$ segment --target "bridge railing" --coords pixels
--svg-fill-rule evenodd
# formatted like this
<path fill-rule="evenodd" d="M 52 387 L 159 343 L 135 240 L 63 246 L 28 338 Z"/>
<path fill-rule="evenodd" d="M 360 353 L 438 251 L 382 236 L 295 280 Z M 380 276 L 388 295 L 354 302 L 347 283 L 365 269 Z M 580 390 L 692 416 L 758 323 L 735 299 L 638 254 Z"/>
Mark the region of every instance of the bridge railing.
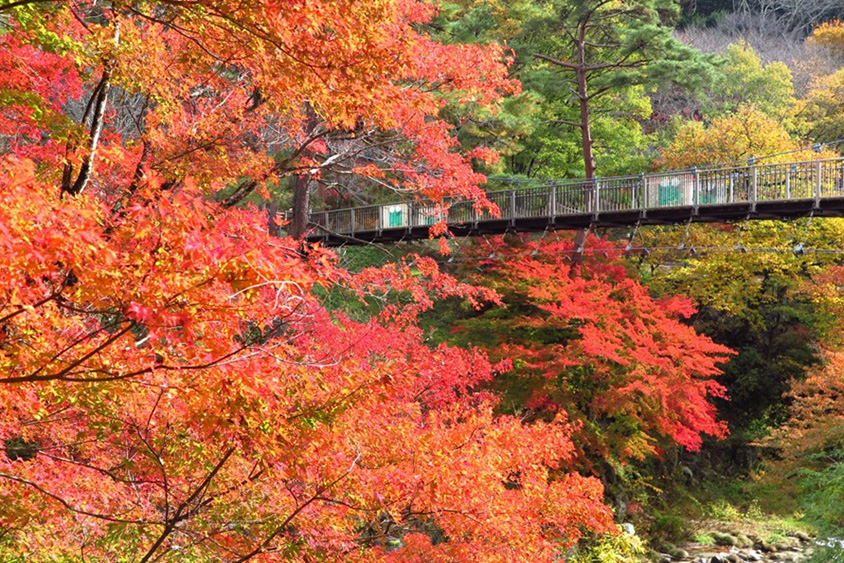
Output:
<path fill-rule="evenodd" d="M 551 180 L 544 183 L 533 181 L 513 181 L 508 188 L 489 191 L 486 197 L 498 207 L 499 215 L 487 210 L 477 210 L 472 201 L 451 201 L 440 206 L 416 202 L 401 202 L 311 213 L 310 220 L 330 232 L 349 235 L 359 232 L 427 226 L 445 220 L 451 224 L 473 224 L 485 221 L 589 214 L 598 215 L 607 213 L 677 207 L 696 207 L 713 205 L 750 204 L 765 201 L 844 197 L 844 158 L 734 167 L 692 169 L 628 176 L 582 179 Z"/>

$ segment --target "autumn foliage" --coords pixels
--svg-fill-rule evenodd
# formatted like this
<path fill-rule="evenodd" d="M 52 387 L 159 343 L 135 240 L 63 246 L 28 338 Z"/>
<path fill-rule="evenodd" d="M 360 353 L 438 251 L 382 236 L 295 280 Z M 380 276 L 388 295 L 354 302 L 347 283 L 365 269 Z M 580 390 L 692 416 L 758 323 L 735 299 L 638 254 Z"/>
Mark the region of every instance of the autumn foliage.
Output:
<path fill-rule="evenodd" d="M 436 13 L 433 5 L 412 0 L 382 2 L 257 2 L 242 6 L 221 2 L 114 2 L 107 8 L 82 2 L 70 5 L 24 6 L 2 10 L 12 16 L 0 40 L 4 72 L 0 80 L 4 104 L 0 127 L 13 151 L 52 165 L 52 176 L 61 178 L 65 191 L 77 192 L 86 187 L 92 169 L 101 168 L 93 185 L 112 191 L 129 183 L 136 168 L 159 171 L 166 182 L 180 181 L 187 172 L 204 189 L 233 188 L 232 203 L 282 177 L 306 174 L 317 178 L 331 169 L 372 178 L 393 188 L 411 190 L 437 202 L 447 195 L 483 198 L 477 183 L 484 178 L 472 172 L 469 155 L 459 153 L 450 125 L 436 117 L 447 101 L 487 105 L 518 86 L 507 78 L 505 50 L 500 46 L 442 45 L 416 30 Z"/>
<path fill-rule="evenodd" d="M 327 314 L 314 296 L 314 286 L 341 283 L 365 295 L 377 291 L 375 271 L 352 277 L 336 268 L 330 255 L 320 251 L 299 257 L 291 240 L 269 238 L 256 212 L 221 211 L 187 186 L 171 194 L 152 181 L 143 193 L 145 201 L 116 218 L 94 198 L 59 199 L 58 191 L 34 178 L 31 164 L 4 163 L 2 270 L 7 273 L 2 334 L 2 433 L 6 455 L 0 461 L 5 550 L 32 560 L 46 560 L 84 550 L 94 560 L 150 560 L 154 557 L 270 561 L 326 554 L 364 560 L 381 557 L 380 547 L 409 533 L 407 544 L 429 558 L 502 560 L 551 558 L 558 545 L 578 538 L 583 526 L 602 531 L 608 524 L 599 482 L 573 475 L 551 480 L 549 472 L 573 453 L 565 418 L 525 427 L 518 419 L 493 417 L 494 398 L 469 391 L 492 376 L 490 363 L 477 351 L 425 346 L 412 317 L 431 295 L 488 297 L 437 272 L 434 264 L 419 259 L 426 280 L 416 280 L 407 265 L 391 267 L 380 276 L 418 296 L 401 315 L 389 309 L 366 324 Z M 431 529 L 449 540 L 432 547 Z"/>
<path fill-rule="evenodd" d="M 503 48 L 438 44 L 419 30 L 435 11 L 431 5 L 410 0 L 378 2 L 262 2 L 242 4 L 206 2 L 16 4 L 4 6 L 0 83 L 0 418 L 0 559 L 7 561 L 276 561 L 299 560 L 550 561 L 585 532 L 613 530 L 600 481 L 563 470 L 574 454 L 570 423 L 563 414 L 530 424 L 496 413 L 497 397 L 478 388 L 493 377 L 493 367 L 481 350 L 428 345 L 415 320 L 439 298 L 457 297 L 477 306 L 499 299 L 494 292 L 460 284 L 425 257 L 351 274 L 339 267 L 332 252 L 268 234 L 266 215 L 241 202 L 287 175 L 356 174 L 436 200 L 451 195 L 482 197 L 469 155 L 458 152 L 451 127 L 436 116 L 444 103 L 488 104 L 516 86 L 507 80 Z M 333 292 L 383 306 L 368 318 L 352 320 L 341 308 L 326 308 L 324 296 Z"/>
<path fill-rule="evenodd" d="M 840 51 L 844 50 L 844 22 L 836 20 L 825 22 L 817 26 L 808 40 L 817 44 L 831 49 Z"/>
<path fill-rule="evenodd" d="M 781 122 L 766 115 L 760 110 L 750 105 L 742 105 L 734 113 L 715 118 L 708 125 L 698 121 L 690 121 L 683 125 L 670 145 L 664 149 L 657 163 L 662 169 L 672 170 L 689 168 L 693 166 L 741 166 L 754 157 L 766 156 L 759 164 L 767 164 L 834 158 L 838 154 L 826 148 L 819 154 L 806 147 L 805 143 L 794 140 Z"/>
<path fill-rule="evenodd" d="M 476 278 L 503 294 L 511 312 L 488 311 L 484 316 L 465 321 L 461 330 L 467 340 L 482 338 L 481 333 L 495 335 L 485 342 L 493 358 L 510 361 L 513 376 L 520 381 L 511 387 L 524 390 L 519 401 L 532 417 L 543 418 L 562 412 L 576 424 L 576 441 L 590 457 L 624 461 L 659 454 L 663 447 L 677 443 L 691 450 L 699 449 L 704 435 L 723 437 L 727 431 L 708 398 L 724 396 L 724 388 L 715 379 L 720 372 L 718 364 L 727 360 L 732 351 L 699 334 L 686 321 L 696 310 L 685 297 L 654 298 L 622 264 L 623 249 L 609 241 L 593 239 L 588 242 L 590 253 L 581 266 L 572 266 L 573 245 L 570 240 L 550 238 L 507 248 L 502 241 L 491 241 L 478 250 L 477 258 L 483 271 Z"/>
<path fill-rule="evenodd" d="M 844 359 L 841 352 L 828 350 L 822 367 L 810 371 L 805 379 L 792 382 L 788 395 L 792 400 L 790 411 L 791 417 L 787 424 L 773 431 L 772 435 L 765 440 L 768 445 L 773 444 L 782 449 L 785 455 L 792 458 L 841 448 L 844 426 L 844 410 L 841 399 L 844 392 L 844 370 L 842 366 Z"/>

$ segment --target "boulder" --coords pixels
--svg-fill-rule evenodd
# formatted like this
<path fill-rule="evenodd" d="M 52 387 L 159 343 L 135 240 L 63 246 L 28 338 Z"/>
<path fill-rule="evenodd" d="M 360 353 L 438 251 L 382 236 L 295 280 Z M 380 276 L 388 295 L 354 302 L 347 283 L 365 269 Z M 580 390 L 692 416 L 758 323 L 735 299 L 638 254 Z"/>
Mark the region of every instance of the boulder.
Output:
<path fill-rule="evenodd" d="M 801 544 L 801 540 L 795 536 L 790 536 L 785 538 L 780 542 L 793 549 L 799 548 Z"/>
<path fill-rule="evenodd" d="M 774 547 L 769 541 L 759 539 L 754 545 L 754 548 L 760 551 L 768 553 L 774 551 Z"/>
<path fill-rule="evenodd" d="M 717 545 L 724 546 L 733 546 L 737 545 L 737 538 L 731 534 L 720 532 L 713 531 L 711 535 Z"/>
<path fill-rule="evenodd" d="M 752 549 L 743 551 L 742 550 L 741 555 L 745 560 L 753 562 L 762 561 L 763 557 L 758 551 Z"/>
<path fill-rule="evenodd" d="M 751 538 L 744 534 L 739 533 L 736 537 L 736 546 L 742 548 L 748 548 L 752 547 L 754 542 Z"/>
<path fill-rule="evenodd" d="M 787 541 L 778 541 L 773 544 L 773 551 L 777 552 L 786 551 L 793 546 Z"/>

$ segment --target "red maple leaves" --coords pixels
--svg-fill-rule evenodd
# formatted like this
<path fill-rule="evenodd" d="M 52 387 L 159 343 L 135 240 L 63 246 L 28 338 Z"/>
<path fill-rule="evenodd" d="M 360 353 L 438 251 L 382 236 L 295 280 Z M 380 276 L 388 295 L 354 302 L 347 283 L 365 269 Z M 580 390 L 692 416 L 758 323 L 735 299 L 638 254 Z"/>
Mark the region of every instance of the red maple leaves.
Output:
<path fill-rule="evenodd" d="M 557 406 L 582 391 L 579 407 L 526 424 L 518 417 L 498 415 L 496 395 L 479 389 L 494 377 L 487 355 L 474 348 L 431 347 L 416 321 L 439 298 L 458 297 L 475 306 L 499 299 L 494 292 L 459 283 L 423 257 L 354 274 L 340 269 L 332 252 L 268 234 L 266 215 L 244 204 L 251 193 L 273 188 L 286 176 L 353 176 L 441 201 L 454 197 L 483 198 L 470 158 L 494 158 L 486 149 L 461 155 L 451 126 L 438 116 L 445 103 L 485 105 L 517 87 L 508 77 L 503 47 L 440 45 L 422 32 L 435 7 L 415 0 L 368 2 L 349 0 L 237 3 L 202 0 L 195 2 L 77 2 L 0 8 L 13 32 L 0 36 L 0 132 L 11 139 L 0 155 L 0 363 L 0 557 L 42 561 L 79 557 L 94 561 L 386 559 L 521 561 L 553 560 L 585 531 L 612 529 L 600 482 L 565 470 L 576 452 L 571 433 L 593 413 L 640 430 L 629 441 L 593 441 L 645 454 L 658 433 L 693 447 L 700 432 L 721 432 L 704 397 L 721 389 L 711 379 L 725 351 L 686 329 L 676 318 L 690 310 L 683 301 L 656 302 L 614 268 L 571 279 L 560 262 L 512 260 L 507 280 L 523 292 L 550 327 L 566 336 L 543 347 L 516 341 L 501 349 L 541 377 L 534 400 Z M 546 330 L 525 314 L 509 326 L 522 330 Z M 563 385 L 552 385 L 554 374 L 564 374 Z"/>
<path fill-rule="evenodd" d="M 0 210 L 3 338 L 0 342 L 0 430 L 6 455 L 0 457 L 0 490 L 3 496 L 2 523 L 11 533 L 6 552 L 45 559 L 77 553 L 83 544 L 89 557 L 109 560 L 120 555 L 148 561 L 163 554 L 275 561 L 279 552 L 367 560 L 390 556 L 383 548 L 394 541 L 429 559 L 550 560 L 560 547 L 577 539 L 584 529 L 609 530 L 610 520 L 599 481 L 575 475 L 554 478 L 553 471 L 573 453 L 570 430 L 563 418 L 527 425 L 517 418 L 494 415 L 495 397 L 476 388 L 491 377 L 491 364 L 478 350 L 428 346 L 414 319 L 438 297 L 458 296 L 478 302 L 495 296 L 456 282 L 425 258 L 353 275 L 338 268 L 324 250 L 301 256 L 294 241 L 268 236 L 259 212 L 221 209 L 188 182 L 176 191 L 163 190 L 153 176 L 134 195 L 134 204 L 117 211 L 93 194 L 61 199 L 55 187 L 37 180 L 31 163 L 5 158 Z M 341 291 L 344 299 L 387 302 L 378 315 L 358 321 L 323 306 L 324 291 Z M 432 544 L 438 533 L 449 541 Z"/>
<path fill-rule="evenodd" d="M 536 411 L 564 411 L 581 424 L 581 438 L 592 453 L 621 458 L 642 457 L 659 451 L 659 439 L 667 438 L 692 450 L 700 447 L 702 433 L 722 438 L 726 432 L 725 423 L 717 421 L 715 408 L 706 398 L 724 396 L 724 388 L 713 378 L 720 373 L 717 363 L 726 361 L 732 351 L 699 334 L 683 321 L 695 312 L 689 300 L 681 297 L 653 298 L 647 288 L 628 275 L 623 266 L 598 257 L 601 251 L 619 256 L 620 249 L 605 241 L 590 240 L 590 247 L 595 247 L 595 258 L 588 259 L 575 275 L 571 276 L 571 242 L 559 241 L 528 242 L 515 251 L 494 242 L 478 250 L 479 257 L 498 251 L 508 258 L 482 261 L 488 274 L 477 275 L 503 293 L 515 314 L 509 316 L 495 315 L 466 324 L 469 336 L 474 325 L 499 334 L 492 349 L 494 357 L 511 359 L 530 390 L 524 405 Z"/>

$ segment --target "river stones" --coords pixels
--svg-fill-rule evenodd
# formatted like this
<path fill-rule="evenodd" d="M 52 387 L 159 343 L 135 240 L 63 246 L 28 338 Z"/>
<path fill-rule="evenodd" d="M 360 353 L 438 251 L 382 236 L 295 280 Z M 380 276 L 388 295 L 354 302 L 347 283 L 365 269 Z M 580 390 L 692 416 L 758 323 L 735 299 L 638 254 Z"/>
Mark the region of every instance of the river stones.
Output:
<path fill-rule="evenodd" d="M 754 562 L 761 561 L 763 558 L 762 554 L 757 551 L 750 549 L 752 550 L 747 550 L 742 552 L 743 557 L 748 561 Z"/>
<path fill-rule="evenodd" d="M 782 563 L 806 563 L 811 553 L 811 547 L 804 545 L 794 548 L 789 548 L 779 551 L 763 552 L 757 549 L 731 547 L 729 551 L 716 552 L 712 546 L 707 549 L 699 544 L 687 544 L 685 549 L 675 548 L 668 552 L 662 552 L 654 559 L 655 563 Z"/>

